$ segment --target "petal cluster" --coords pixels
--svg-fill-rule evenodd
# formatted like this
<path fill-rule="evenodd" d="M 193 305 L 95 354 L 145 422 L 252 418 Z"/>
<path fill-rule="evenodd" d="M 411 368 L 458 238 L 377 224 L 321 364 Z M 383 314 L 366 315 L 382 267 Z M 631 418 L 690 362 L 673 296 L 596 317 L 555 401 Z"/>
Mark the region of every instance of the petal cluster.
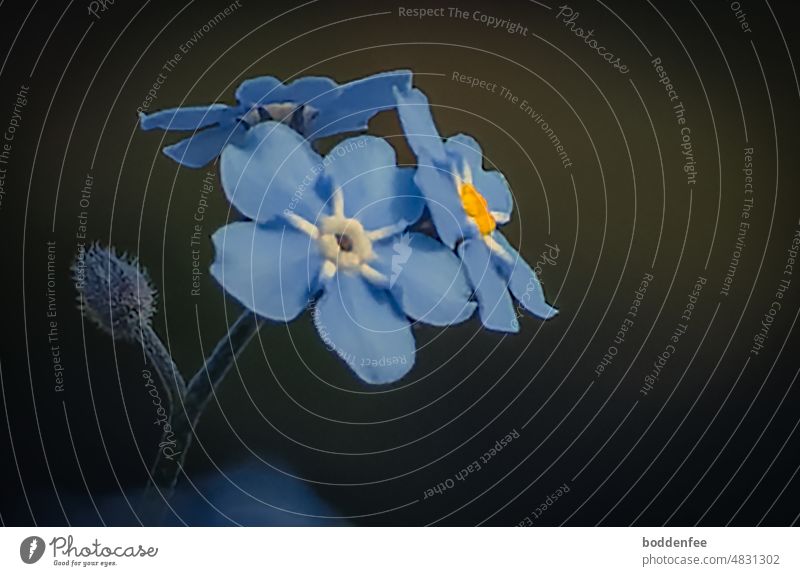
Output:
<path fill-rule="evenodd" d="M 444 139 L 435 124 L 427 97 L 411 84 L 411 72 L 395 70 L 340 85 L 328 78 L 308 77 L 285 84 L 273 77 L 254 78 L 239 85 L 234 106 L 222 104 L 166 110 L 141 117 L 141 128 L 192 131 L 191 135 L 163 150 L 181 164 L 198 168 L 220 155 L 220 178 L 227 199 L 246 219 L 223 226 L 212 237 L 216 255 L 210 271 L 227 293 L 261 317 L 289 323 L 310 308 L 317 331 L 327 349 L 336 352 L 360 379 L 370 384 L 386 384 L 403 378 L 415 364 L 416 348 L 412 327 L 417 322 L 443 327 L 466 321 L 477 311 L 484 328 L 505 332 L 518 332 L 518 308 L 546 320 L 558 313 L 546 300 L 536 274 L 501 233 L 501 227 L 511 220 L 514 199 L 502 173 L 483 169 L 483 152 L 475 139 L 462 133 Z M 379 111 L 396 108 L 404 134 L 417 159 L 416 167 L 399 166 L 393 147 L 384 139 L 369 135 L 344 138 L 325 155 L 318 153 L 313 142 L 323 136 L 366 129 L 369 119 Z"/>
<path fill-rule="evenodd" d="M 456 250 L 464 265 L 478 304 L 481 321 L 486 328 L 506 332 L 518 332 L 519 325 L 512 295 L 527 312 L 547 320 L 557 314 L 557 310 L 546 302 L 540 282 L 532 269 L 511 246 L 498 228 L 509 222 L 513 208 L 513 198 L 505 177 L 498 171 L 484 171 L 482 150 L 475 139 L 465 133 L 442 139 L 433 119 L 427 97 L 417 87 L 407 91 L 397 90 L 398 112 L 408 143 L 417 157 L 418 165 L 415 181 L 426 199 L 438 235 L 447 246 Z"/>
<path fill-rule="evenodd" d="M 236 105 L 217 103 L 205 106 L 180 107 L 140 115 L 141 129 L 193 132 L 190 136 L 164 148 L 164 153 L 177 162 L 190 168 L 199 168 L 214 160 L 228 144 L 237 143 L 249 129 L 265 121 L 277 121 L 285 123 L 304 137 L 312 140 L 335 134 L 366 129 L 369 119 L 379 112 L 395 107 L 393 89 L 407 90 L 411 81 L 411 71 L 400 70 L 376 74 L 341 85 L 326 77 L 304 77 L 287 84 L 272 76 L 258 77 L 244 81 L 236 91 Z"/>

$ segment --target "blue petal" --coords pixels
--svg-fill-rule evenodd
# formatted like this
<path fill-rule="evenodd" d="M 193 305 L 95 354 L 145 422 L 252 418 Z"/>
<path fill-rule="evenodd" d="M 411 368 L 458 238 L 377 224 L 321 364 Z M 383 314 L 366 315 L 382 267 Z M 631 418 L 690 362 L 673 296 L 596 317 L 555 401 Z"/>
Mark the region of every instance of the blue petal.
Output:
<path fill-rule="evenodd" d="M 478 142 L 471 136 L 462 133 L 451 137 L 446 140 L 444 145 L 447 151 L 455 155 L 464 159 L 473 169 L 478 168 L 482 168 L 483 160 L 483 155 L 482 150 Z M 459 164 L 458 168 L 462 168 Z"/>
<path fill-rule="evenodd" d="M 260 226 L 252 222 L 237 222 L 220 228 L 212 237 L 215 248 L 215 259 L 211 266 L 211 273 L 227 292 L 249 309 L 263 317 L 278 321 L 289 321 L 299 315 L 306 307 L 318 277 L 322 262 L 317 250 L 317 245 L 306 235 L 288 226 L 275 225 L 268 227 Z"/>
<path fill-rule="evenodd" d="M 415 88 L 407 92 L 395 90 L 398 115 L 405 135 L 410 147 L 419 160 L 422 155 L 443 162 L 447 159 L 444 145 L 434 122 L 427 97 L 420 90 Z"/>
<path fill-rule="evenodd" d="M 436 240 L 423 234 L 414 233 L 401 235 L 373 246 L 378 256 L 375 267 L 389 278 L 391 291 L 405 313 L 412 318 L 432 325 L 445 326 L 461 322 L 473 315 L 477 304 L 470 300 L 472 292 L 461 261 L 452 251 Z"/>
<path fill-rule="evenodd" d="M 357 219 L 369 230 L 396 224 L 402 221 L 409 225 L 417 221 L 424 210 L 424 202 L 413 180 L 414 170 L 397 168 L 395 151 L 385 139 L 369 136 L 346 139 L 332 149 L 325 159 L 327 176 L 333 189 L 341 187 L 344 199 L 345 216 Z M 319 194 L 326 194 L 321 189 Z"/>
<path fill-rule="evenodd" d="M 519 332 L 519 324 L 510 294 L 509 294 L 507 281 L 503 278 L 492 260 L 489 249 L 483 240 L 476 238 L 465 240 L 459 247 L 459 252 L 479 304 L 479 314 L 483 324 L 486 328 L 506 332 Z"/>
<path fill-rule="evenodd" d="M 303 104 L 307 103 L 318 109 L 322 108 L 326 103 L 336 98 L 338 89 L 337 83 L 330 78 L 326 77 L 307 76 L 295 80 L 289 84 L 279 87 L 276 91 L 280 96 L 280 100 L 273 100 L 277 102 L 293 102 L 299 104 Z"/>
<path fill-rule="evenodd" d="M 492 237 L 507 251 L 508 259 L 496 257 L 501 269 L 509 279 L 509 288 L 516 299 L 527 311 L 536 316 L 545 319 L 552 318 L 558 314 L 558 310 L 547 303 L 540 283 L 535 273 L 501 233 L 495 232 Z"/>
<path fill-rule="evenodd" d="M 191 168 L 200 168 L 214 160 L 229 143 L 237 142 L 243 135 L 246 129 L 238 123 L 234 123 L 206 129 L 163 149 L 164 154 L 179 163 Z"/>
<path fill-rule="evenodd" d="M 451 155 L 466 161 L 471 169 L 473 177 L 473 183 L 479 192 L 486 200 L 490 210 L 510 215 L 513 209 L 512 195 L 505 177 L 497 170 L 487 171 L 483 170 L 483 154 L 477 141 L 472 137 L 465 134 L 459 134 L 447 139 L 444 146 Z M 463 170 L 463 162 L 456 161 L 455 169 Z"/>
<path fill-rule="evenodd" d="M 329 106 L 320 102 L 310 101 L 311 105 L 319 110 L 319 115 L 315 120 L 312 138 L 319 138 L 334 134 L 351 131 L 367 130 L 369 120 L 379 112 L 395 108 L 397 103 L 393 90 L 408 91 L 411 87 L 412 72 L 408 70 L 397 70 L 377 74 L 347 83 L 340 87 L 335 100 Z"/>
<path fill-rule="evenodd" d="M 373 384 L 384 384 L 397 381 L 408 373 L 415 361 L 415 343 L 408 319 L 398 311 L 396 305 L 388 291 L 377 289 L 366 282 L 362 277 L 339 272 L 327 285 L 314 310 L 314 322 L 323 341 L 328 348 L 335 351 L 363 381 Z"/>
<path fill-rule="evenodd" d="M 379 224 L 386 222 L 385 226 L 402 221 L 409 225 L 416 223 L 422 215 L 426 204 L 425 200 L 415 181 L 416 168 L 410 167 L 397 167 L 394 172 L 393 185 L 394 195 L 387 209 L 380 210 L 380 204 L 376 204 L 369 208 L 365 208 L 362 212 L 365 216 L 368 222 Z M 387 213 L 394 214 L 394 222 L 388 222 Z"/>
<path fill-rule="evenodd" d="M 237 89 L 235 95 L 237 102 L 251 108 L 254 104 L 264 104 L 274 102 L 276 96 L 275 92 L 277 87 L 282 86 L 281 82 L 277 78 L 269 76 L 263 76 L 246 80 L 241 83 Z"/>
<path fill-rule="evenodd" d="M 143 130 L 161 129 L 182 131 L 195 130 L 234 119 L 238 113 L 237 109 L 224 104 L 217 103 L 212 105 L 202 106 L 174 108 L 158 111 L 150 114 L 140 113 L 140 125 Z"/>
<path fill-rule="evenodd" d="M 438 234 L 444 244 L 453 249 L 462 238 L 469 237 L 475 233 L 474 227 L 468 220 L 454 181 L 455 175 L 448 164 L 442 165 L 423 153 L 418 160 L 418 166 L 414 180 L 425 199 Z"/>
<path fill-rule="evenodd" d="M 221 160 L 221 179 L 226 195 L 234 206 L 247 217 L 260 222 L 267 222 L 282 214 L 294 213 L 312 222 L 316 221 L 324 204 L 314 191 L 314 184 L 322 170 L 322 160 L 312 149 L 308 141 L 286 125 L 270 121 L 259 124 L 247 131 L 239 143 L 224 148 Z"/>
<path fill-rule="evenodd" d="M 505 214 L 510 216 L 513 210 L 513 198 L 508 184 L 503 174 L 498 171 L 479 171 L 474 176 L 473 183 L 481 194 L 486 200 L 490 211 Z"/>
<path fill-rule="evenodd" d="M 260 77 L 247 80 L 240 85 L 236 92 L 237 101 L 247 106 L 260 105 L 266 105 L 272 103 L 290 103 L 302 104 L 310 102 L 313 107 L 318 108 L 326 102 L 336 97 L 337 84 L 331 78 L 310 76 L 298 79 L 288 84 L 284 84 L 274 77 Z"/>

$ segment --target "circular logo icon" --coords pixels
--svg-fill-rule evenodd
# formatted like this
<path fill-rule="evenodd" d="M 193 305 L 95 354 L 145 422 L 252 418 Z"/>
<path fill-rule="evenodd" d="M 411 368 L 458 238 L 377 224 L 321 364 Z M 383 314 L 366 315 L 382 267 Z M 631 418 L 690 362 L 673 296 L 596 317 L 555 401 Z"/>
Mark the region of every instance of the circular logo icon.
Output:
<path fill-rule="evenodd" d="M 27 564 L 33 564 L 40 560 L 45 551 L 45 544 L 43 539 L 37 536 L 29 536 L 23 540 L 20 546 L 20 556 L 23 562 Z"/>

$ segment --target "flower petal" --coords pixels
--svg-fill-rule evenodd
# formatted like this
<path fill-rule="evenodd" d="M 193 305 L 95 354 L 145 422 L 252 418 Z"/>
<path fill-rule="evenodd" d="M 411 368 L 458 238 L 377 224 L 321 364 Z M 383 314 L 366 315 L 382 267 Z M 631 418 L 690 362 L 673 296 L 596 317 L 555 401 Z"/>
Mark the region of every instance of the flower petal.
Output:
<path fill-rule="evenodd" d="M 472 292 L 462 263 L 453 252 L 435 239 L 420 233 L 397 235 L 392 239 L 375 244 L 373 248 L 379 257 L 375 265 L 389 280 L 390 289 L 405 313 L 414 319 L 437 326 L 445 326 L 461 322 L 472 316 L 477 304 L 470 300 Z"/>
<path fill-rule="evenodd" d="M 416 168 L 410 167 L 396 167 L 393 171 L 391 185 L 392 194 L 380 199 L 374 198 L 371 204 L 364 206 L 359 212 L 359 218 L 369 230 L 392 225 L 403 226 L 411 226 L 419 220 L 425 210 L 426 202 L 415 181 Z"/>
<path fill-rule="evenodd" d="M 335 99 L 330 105 L 320 102 L 310 101 L 311 106 L 320 110 L 314 124 L 314 130 L 311 136 L 315 139 L 338 133 L 363 130 L 367 129 L 369 120 L 381 111 L 395 108 L 397 104 L 393 89 L 408 91 L 411 87 L 412 74 L 410 70 L 397 70 L 376 74 L 341 85 Z"/>
<path fill-rule="evenodd" d="M 221 157 L 221 179 L 226 195 L 234 206 L 247 217 L 260 222 L 267 222 L 284 213 L 295 213 L 311 222 L 315 222 L 324 204 L 314 191 L 314 184 L 321 170 L 321 159 L 302 136 L 284 124 L 269 121 L 259 124 L 248 130 L 240 142 L 233 146 L 226 146 Z"/>
<path fill-rule="evenodd" d="M 449 164 L 441 164 L 435 161 L 424 152 L 418 159 L 418 166 L 414 180 L 425 199 L 435 227 L 440 238 L 445 245 L 453 249 L 462 238 L 472 236 L 475 232 L 474 227 L 468 220 L 465 212 L 454 181 L 455 176 Z"/>
<path fill-rule="evenodd" d="M 395 90 L 398 115 L 405 135 L 410 147 L 419 160 L 422 155 L 442 162 L 446 161 L 446 151 L 440 135 L 433 119 L 427 97 L 417 88 L 407 91 Z"/>
<path fill-rule="evenodd" d="M 234 123 L 210 128 L 200 131 L 189 137 L 163 149 L 164 154 L 175 161 L 190 168 L 200 168 L 213 161 L 229 143 L 235 143 L 245 132 L 245 128 L 238 123 Z"/>
<path fill-rule="evenodd" d="M 535 273 L 528 264 L 508 242 L 506 238 L 499 232 L 495 232 L 492 236 L 502 247 L 508 255 L 508 259 L 498 257 L 496 260 L 509 279 L 509 289 L 516 299 L 528 312 L 542 319 L 550 319 L 558 314 L 558 310 L 547 303 L 540 283 Z"/>
<path fill-rule="evenodd" d="M 444 145 L 446 150 L 456 156 L 464 159 L 474 171 L 475 168 L 482 168 L 483 162 L 483 152 L 478 142 L 473 137 L 466 134 L 461 133 L 450 137 L 445 141 Z M 456 168 L 461 169 L 463 165 L 459 164 Z"/>
<path fill-rule="evenodd" d="M 337 91 L 339 87 L 335 81 L 328 77 L 309 76 L 300 78 L 278 88 L 276 92 L 279 96 L 280 100 L 275 101 L 293 102 L 299 104 L 309 104 L 318 109 L 324 106 L 327 102 L 331 101 L 337 97 Z"/>
<path fill-rule="evenodd" d="M 507 181 L 501 172 L 494 170 L 487 171 L 483 169 L 483 154 L 480 146 L 474 138 L 465 134 L 459 134 L 447 139 L 445 146 L 450 155 L 464 160 L 468 164 L 473 176 L 473 183 L 479 192 L 486 200 L 491 211 L 510 215 L 513 210 L 513 199 Z M 456 161 L 456 170 L 463 170 L 463 162 Z"/>
<path fill-rule="evenodd" d="M 277 88 L 284 85 L 277 78 L 270 76 L 262 76 L 249 79 L 242 82 L 237 89 L 235 95 L 237 102 L 245 106 L 250 107 L 257 104 L 264 104 L 273 102 L 278 95 L 275 94 Z"/>
<path fill-rule="evenodd" d="M 363 381 L 373 384 L 384 384 L 397 381 L 408 373 L 415 361 L 415 343 L 408 319 L 400 312 L 388 291 L 375 288 L 359 276 L 346 273 L 337 273 L 328 283 L 314 310 L 314 322 L 323 341 L 329 349 L 334 350 Z"/>
<path fill-rule="evenodd" d="M 490 211 L 510 216 L 513 210 L 513 197 L 506 179 L 502 173 L 498 171 L 481 171 L 474 174 L 474 184 L 481 194 L 486 200 Z"/>
<path fill-rule="evenodd" d="M 395 151 L 385 139 L 368 136 L 361 136 L 342 141 L 325 157 L 326 173 L 332 189 L 341 188 L 343 192 L 345 215 L 359 220 L 366 229 L 377 229 L 404 221 L 409 225 L 417 221 L 424 210 L 424 202 L 413 180 L 414 169 L 397 168 Z M 321 189 L 320 194 L 326 195 Z"/>
<path fill-rule="evenodd" d="M 478 238 L 466 239 L 459 247 L 458 251 L 465 266 L 467 274 L 475 291 L 475 295 L 478 301 L 479 314 L 483 324 L 486 328 L 506 332 L 519 332 L 519 325 L 511 297 L 508 291 L 507 281 L 503 278 L 493 262 L 489 249 L 483 240 Z"/>
<path fill-rule="evenodd" d="M 183 131 L 195 130 L 234 119 L 239 111 L 225 104 L 216 103 L 211 105 L 174 108 L 159 111 L 148 114 L 143 112 L 139 115 L 141 129 L 146 130 L 158 129 Z"/>
<path fill-rule="evenodd" d="M 261 226 L 253 222 L 237 222 L 223 227 L 214 233 L 212 237 L 216 252 L 214 261 L 211 266 L 211 273 L 227 292 L 249 309 L 263 317 L 278 321 L 291 321 L 304 310 L 315 287 L 322 263 L 316 244 L 306 235 L 290 227 L 281 225 Z"/>
<path fill-rule="evenodd" d="M 318 108 L 337 96 L 337 84 L 331 78 L 313 76 L 303 77 L 286 84 L 274 77 L 265 76 L 250 79 L 243 82 L 236 91 L 237 101 L 247 106 L 262 105 L 273 103 L 295 103 L 299 105 L 310 102 L 313 107 Z"/>

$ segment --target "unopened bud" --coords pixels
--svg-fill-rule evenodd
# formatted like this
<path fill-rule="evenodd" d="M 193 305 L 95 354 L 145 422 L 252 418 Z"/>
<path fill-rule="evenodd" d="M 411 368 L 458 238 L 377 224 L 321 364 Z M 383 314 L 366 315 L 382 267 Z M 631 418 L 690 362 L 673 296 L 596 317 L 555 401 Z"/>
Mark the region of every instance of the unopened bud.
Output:
<path fill-rule="evenodd" d="M 87 249 L 81 257 L 73 263 L 72 270 L 80 296 L 82 312 L 102 329 L 110 333 L 115 339 L 128 340 L 138 340 L 142 330 L 148 328 L 156 309 L 157 293 L 146 272 L 139 267 L 137 260 L 124 255 L 118 256 L 113 248 L 105 248 L 96 243 Z"/>

